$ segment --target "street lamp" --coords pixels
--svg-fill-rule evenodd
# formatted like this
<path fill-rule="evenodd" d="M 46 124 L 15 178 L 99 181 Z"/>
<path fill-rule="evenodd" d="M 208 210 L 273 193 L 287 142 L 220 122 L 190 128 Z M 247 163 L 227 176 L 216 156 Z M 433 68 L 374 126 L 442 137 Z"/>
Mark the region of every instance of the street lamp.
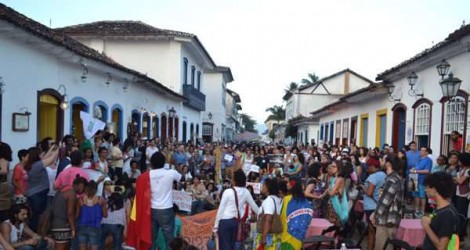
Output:
<path fill-rule="evenodd" d="M 213 116 L 214 115 L 210 112 L 209 111 L 208 116 L 209 120 L 211 120 Z"/>
<path fill-rule="evenodd" d="M 63 110 L 67 109 L 69 106 L 68 97 L 66 88 L 64 84 L 60 84 L 57 90 L 59 93 L 62 88 L 64 92 L 63 96 L 62 94 L 62 99 L 63 99 L 59 106 Z"/>
<path fill-rule="evenodd" d="M 401 100 L 401 98 L 395 99 L 395 96 L 394 98 L 393 94 L 395 90 L 395 85 L 393 84 L 391 84 L 387 86 L 388 90 L 388 101 L 391 102 L 400 102 Z"/>
<path fill-rule="evenodd" d="M 81 80 L 84 84 L 86 82 L 88 73 L 88 69 L 87 65 L 83 59 L 84 58 L 80 59 L 80 62 L 79 62 L 82 69 L 82 73 Z"/>
<path fill-rule="evenodd" d="M 169 115 L 171 119 L 172 118 L 175 116 L 176 112 L 176 111 L 173 106 L 169 111 Z"/>
<path fill-rule="evenodd" d="M 413 71 L 407 78 L 408 82 L 410 86 L 410 89 L 408 93 L 410 96 L 419 97 L 417 96 L 423 97 L 424 94 L 423 93 L 419 93 L 418 94 L 417 89 L 414 88 L 418 78 L 417 74 Z"/>
<path fill-rule="evenodd" d="M 457 96 L 458 91 L 460 88 L 461 82 L 462 82 L 459 78 L 453 77 L 453 72 L 449 73 L 448 78 L 442 79 L 439 84 L 440 84 L 442 90 L 443 96 L 449 98 L 447 99 L 451 100 L 456 96 Z"/>
<path fill-rule="evenodd" d="M 436 67 L 439 75 L 440 75 L 443 80 L 444 78 L 444 76 L 447 75 L 448 71 L 449 71 L 450 65 L 445 59 L 443 59 L 440 64 Z"/>

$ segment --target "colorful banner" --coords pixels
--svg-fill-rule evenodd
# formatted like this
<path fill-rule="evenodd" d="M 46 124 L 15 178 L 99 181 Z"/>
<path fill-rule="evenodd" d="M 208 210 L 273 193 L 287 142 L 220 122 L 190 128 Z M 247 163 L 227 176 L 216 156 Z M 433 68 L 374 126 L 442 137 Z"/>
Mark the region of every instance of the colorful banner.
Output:
<path fill-rule="evenodd" d="M 184 191 L 173 190 L 173 203 L 175 203 L 181 211 L 191 212 L 192 198 L 190 194 Z"/>
<path fill-rule="evenodd" d="M 199 249 L 207 250 L 207 242 L 212 236 L 212 231 L 214 224 L 215 218 L 218 210 L 213 210 L 207 212 L 201 213 L 191 216 L 183 216 L 179 217 L 182 221 L 182 235 L 184 239 L 191 245 L 195 246 Z"/>

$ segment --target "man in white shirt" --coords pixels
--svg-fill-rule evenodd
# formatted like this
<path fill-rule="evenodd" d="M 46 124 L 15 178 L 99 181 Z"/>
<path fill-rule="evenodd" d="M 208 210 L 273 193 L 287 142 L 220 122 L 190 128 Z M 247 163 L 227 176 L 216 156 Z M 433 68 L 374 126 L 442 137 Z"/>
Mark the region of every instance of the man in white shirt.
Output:
<path fill-rule="evenodd" d="M 173 209 L 173 194 L 172 190 L 174 181 L 180 181 L 182 175 L 175 170 L 171 169 L 164 169 L 165 161 L 165 157 L 161 152 L 156 152 L 151 156 L 150 160 L 152 168 L 149 173 L 151 194 L 151 203 L 152 235 L 152 249 L 156 249 L 156 243 L 157 241 L 159 228 L 161 227 L 163 232 L 164 237 L 167 247 L 174 237 L 175 217 Z"/>
<path fill-rule="evenodd" d="M 151 140 L 149 141 L 149 145 L 146 149 L 146 161 L 147 169 L 151 169 L 151 157 L 155 154 L 153 153 L 159 152 L 159 150 L 157 146 L 156 148 L 155 140 Z"/>

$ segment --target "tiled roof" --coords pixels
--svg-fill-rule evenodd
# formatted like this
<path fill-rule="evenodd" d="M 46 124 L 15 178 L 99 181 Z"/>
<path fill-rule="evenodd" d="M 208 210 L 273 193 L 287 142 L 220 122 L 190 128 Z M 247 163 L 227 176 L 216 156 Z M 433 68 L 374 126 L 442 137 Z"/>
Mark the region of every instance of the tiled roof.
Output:
<path fill-rule="evenodd" d="M 89 35 L 91 34 L 103 36 L 124 36 L 147 35 L 156 36 L 160 35 L 165 36 L 171 36 L 188 37 L 192 38 L 196 36 L 189 33 L 157 28 L 140 21 L 98 21 L 96 22 L 81 24 L 54 29 L 57 31 L 63 32 L 69 34 L 85 34 Z"/>
<path fill-rule="evenodd" d="M 183 96 L 171 90 L 155 80 L 146 76 L 139 72 L 125 67 L 97 51 L 86 46 L 72 38 L 62 33 L 49 28 L 23 15 L 1 3 L 0 4 L 0 19 L 20 28 L 33 35 L 58 46 L 63 47 L 72 52 L 73 52 L 82 57 L 97 61 L 111 67 L 134 75 L 156 86 L 169 94 L 179 98 L 184 98 Z"/>
<path fill-rule="evenodd" d="M 194 39 L 204 52 L 213 66 L 216 67 L 215 63 L 196 35 L 189 33 L 178 31 L 157 28 L 140 21 L 127 21 L 119 20 L 117 21 L 100 21 L 64 27 L 55 29 L 56 31 L 63 32 L 69 35 L 78 36 L 117 36 L 115 37 L 124 36 L 152 36 L 159 37 L 157 36 L 174 37 L 184 37 Z"/>
<path fill-rule="evenodd" d="M 431 54 L 436 52 L 442 49 L 466 36 L 470 35 L 470 24 L 463 26 L 452 33 L 448 35 L 448 37 L 444 40 L 431 47 L 426 49 L 413 57 L 401 63 L 396 66 L 381 73 L 376 77 L 376 80 L 384 80 L 385 76 L 398 70 L 403 67 Z"/>

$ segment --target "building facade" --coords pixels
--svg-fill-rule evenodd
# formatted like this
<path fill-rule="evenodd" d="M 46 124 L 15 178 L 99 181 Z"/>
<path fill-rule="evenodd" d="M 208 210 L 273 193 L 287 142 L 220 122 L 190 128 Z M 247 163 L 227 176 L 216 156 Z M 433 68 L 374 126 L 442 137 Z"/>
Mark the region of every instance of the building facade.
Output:
<path fill-rule="evenodd" d="M 210 72 L 205 75 L 204 93 L 206 93 L 206 109 L 203 114 L 203 122 L 202 137 L 204 142 L 225 142 L 227 133 L 227 111 L 226 107 L 227 103 L 227 84 L 233 81 L 233 77 L 230 68 L 226 67 L 218 66 L 214 72 Z"/>
<path fill-rule="evenodd" d="M 217 67 L 209 54 L 195 35 L 183 32 L 156 28 L 139 21 L 100 21 L 98 22 L 77 25 L 56 29 L 74 38 L 88 46 L 126 66 L 137 70 L 162 83 L 170 89 L 184 96 L 186 100 L 180 105 L 167 107 L 168 111 L 159 114 L 161 120 L 168 120 L 171 125 L 164 134 L 153 135 L 164 139 L 169 138 L 179 141 L 202 139 L 202 127 L 203 117 L 207 102 L 207 94 L 203 91 L 211 88 L 205 87 L 206 76 L 213 77 L 213 72 L 217 72 Z M 174 117 L 168 116 L 169 110 L 175 110 Z"/>
<path fill-rule="evenodd" d="M 14 150 L 30 147 L 47 136 L 59 141 L 66 134 L 74 134 L 79 140 L 83 140 L 83 132 L 89 128 L 84 127 L 80 117 L 80 110 L 92 114 L 108 125 L 109 130 L 117 134 L 122 140 L 133 130 L 141 130 L 144 134 L 160 133 L 160 127 L 152 126 L 150 120 L 159 121 L 155 114 L 167 112 L 166 105 L 178 107 L 185 100 L 183 96 L 171 90 L 152 78 L 117 63 L 108 57 L 80 43 L 73 39 L 25 17 L 12 9 L 0 4 L 0 52 L 4 59 L 0 60 L 1 93 L 0 97 L 1 125 L 1 140 L 9 143 Z"/>
<path fill-rule="evenodd" d="M 468 48 L 470 41 L 470 26 L 466 25 L 452 33 L 443 41 L 377 76 L 378 83 L 351 94 L 330 105 L 315 110 L 312 115 L 320 120 L 320 140 L 332 144 L 347 144 L 352 142 L 365 147 L 381 147 L 385 143 L 393 145 L 396 149 L 401 149 L 411 141 L 417 142 L 418 146 L 426 146 L 432 149 L 434 155 L 445 154 L 452 150 L 464 151 L 468 149 L 470 131 L 468 112 L 468 96 L 470 92 L 470 72 L 466 69 L 470 68 L 470 56 Z M 444 86 L 448 87 L 453 86 L 460 87 L 453 98 L 444 95 L 442 83 L 454 83 Z M 458 131 L 462 143 L 454 143 L 451 137 L 452 131 Z"/>
<path fill-rule="evenodd" d="M 229 142 L 234 140 L 236 134 L 241 131 L 241 124 L 239 112 L 242 110 L 241 101 L 239 94 L 227 88 L 226 91 L 225 106 L 226 120 L 225 137 L 225 141 Z"/>
<path fill-rule="evenodd" d="M 302 86 L 290 93 L 287 93 L 283 98 L 286 103 L 286 122 L 297 130 L 296 141 L 301 144 L 311 144 L 319 142 L 320 132 L 319 120 L 315 117 L 310 116 L 311 111 L 335 102 L 345 95 L 368 86 L 374 82 L 349 69 L 346 69 L 321 79 L 315 83 Z"/>

